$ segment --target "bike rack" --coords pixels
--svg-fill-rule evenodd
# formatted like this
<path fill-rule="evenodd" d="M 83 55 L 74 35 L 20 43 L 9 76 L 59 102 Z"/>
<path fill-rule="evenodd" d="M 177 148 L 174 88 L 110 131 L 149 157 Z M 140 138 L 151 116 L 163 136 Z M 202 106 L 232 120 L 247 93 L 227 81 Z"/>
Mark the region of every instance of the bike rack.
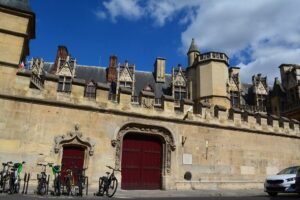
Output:
<path fill-rule="evenodd" d="M 86 190 L 86 195 L 88 195 L 88 185 L 89 181 L 88 176 L 85 176 Z"/>
<path fill-rule="evenodd" d="M 46 195 L 48 195 L 49 186 L 50 174 L 49 176 L 48 174 L 47 180 L 46 184 L 47 182 L 46 191 Z"/>
<path fill-rule="evenodd" d="M 27 194 L 29 181 L 30 179 L 30 173 L 25 173 L 24 177 L 23 181 L 24 180 L 23 188 L 22 193 L 23 194 Z"/>

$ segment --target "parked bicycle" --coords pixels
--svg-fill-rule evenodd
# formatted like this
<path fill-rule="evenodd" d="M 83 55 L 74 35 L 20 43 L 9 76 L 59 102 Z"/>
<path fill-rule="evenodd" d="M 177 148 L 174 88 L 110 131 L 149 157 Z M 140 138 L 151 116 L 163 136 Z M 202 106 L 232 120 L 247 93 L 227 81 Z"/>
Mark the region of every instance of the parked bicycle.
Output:
<path fill-rule="evenodd" d="M 66 194 L 68 195 L 72 194 L 72 188 L 74 181 L 73 173 L 71 169 L 66 169 L 66 175 L 64 177 L 64 186 L 66 189 Z"/>
<path fill-rule="evenodd" d="M 10 160 L 9 162 L 3 163 L 2 164 L 3 167 L 1 172 L 0 173 L 0 184 L 1 192 L 6 192 L 7 186 L 8 182 L 9 184 L 10 174 L 10 168 L 11 168 L 13 163 Z"/>
<path fill-rule="evenodd" d="M 51 163 L 46 164 L 42 164 L 40 163 L 36 165 L 43 167 L 42 168 L 42 170 L 40 174 L 37 174 L 38 185 L 37 188 L 37 194 L 42 195 L 44 195 L 48 193 L 49 177 L 46 173 L 46 169 L 48 165 L 51 165 Z"/>
<path fill-rule="evenodd" d="M 88 193 L 88 179 L 86 175 L 85 177 L 85 170 L 87 169 L 78 169 L 77 172 L 77 181 L 78 193 L 75 195 L 80 196 L 84 195 L 83 194 L 83 191 L 85 188 L 86 192 L 86 196 Z"/>
<path fill-rule="evenodd" d="M 54 179 L 53 184 L 54 190 L 52 194 L 56 196 L 60 196 L 61 194 L 61 167 L 58 165 L 54 165 L 50 164 L 49 166 L 52 168 L 52 172 L 54 176 Z"/>
<path fill-rule="evenodd" d="M 121 172 L 121 170 L 117 169 L 116 169 L 110 166 L 105 166 L 113 171 L 111 172 L 113 173 L 107 172 L 106 171 L 107 176 L 103 176 L 99 178 L 99 189 L 97 193 L 94 195 L 100 196 L 104 196 L 102 195 L 106 194 L 106 196 L 111 197 L 115 194 L 118 186 L 118 181 L 114 174 L 116 170 L 117 171 Z"/>
<path fill-rule="evenodd" d="M 9 185 L 9 190 L 10 194 L 19 193 L 21 183 L 20 185 L 21 180 L 20 177 L 20 173 L 21 173 L 23 168 L 23 164 L 25 164 L 24 160 L 22 163 L 14 163 L 12 168 L 11 169 Z"/>

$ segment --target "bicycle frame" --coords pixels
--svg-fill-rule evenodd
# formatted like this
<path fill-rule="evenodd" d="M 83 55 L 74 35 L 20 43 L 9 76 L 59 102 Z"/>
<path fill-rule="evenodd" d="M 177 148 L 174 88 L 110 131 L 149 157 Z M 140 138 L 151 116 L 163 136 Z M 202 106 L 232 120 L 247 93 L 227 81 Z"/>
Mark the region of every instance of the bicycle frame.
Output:
<path fill-rule="evenodd" d="M 121 170 L 113 168 L 114 167 L 106 166 L 108 168 L 112 170 L 112 173 L 107 172 L 107 176 L 100 177 L 99 180 L 99 189 L 98 193 L 93 194 L 99 196 L 103 196 L 105 192 L 106 196 L 111 197 L 115 194 L 116 190 L 117 190 L 118 182 L 117 178 L 115 176 L 115 171 L 120 171 L 121 173 Z M 110 193 L 110 189 L 112 190 Z"/>

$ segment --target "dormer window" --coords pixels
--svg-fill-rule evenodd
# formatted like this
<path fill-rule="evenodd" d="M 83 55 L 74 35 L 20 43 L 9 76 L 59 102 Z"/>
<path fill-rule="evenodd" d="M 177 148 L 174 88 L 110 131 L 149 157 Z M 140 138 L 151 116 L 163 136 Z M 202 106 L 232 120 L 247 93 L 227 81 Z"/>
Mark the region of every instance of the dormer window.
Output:
<path fill-rule="evenodd" d="M 120 87 L 132 88 L 132 82 L 120 82 Z"/>
<path fill-rule="evenodd" d="M 91 81 L 86 85 L 85 92 L 84 96 L 91 99 L 96 99 L 96 84 L 92 81 Z"/>
<path fill-rule="evenodd" d="M 57 91 L 60 92 L 70 93 L 71 92 L 72 82 L 72 77 L 66 76 L 59 76 L 58 84 L 58 88 Z"/>

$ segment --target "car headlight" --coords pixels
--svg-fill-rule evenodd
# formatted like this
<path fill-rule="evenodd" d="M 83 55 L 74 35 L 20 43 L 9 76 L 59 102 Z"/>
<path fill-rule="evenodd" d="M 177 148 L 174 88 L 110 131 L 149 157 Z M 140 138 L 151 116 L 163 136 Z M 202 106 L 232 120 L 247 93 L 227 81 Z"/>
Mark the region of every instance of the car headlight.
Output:
<path fill-rule="evenodd" d="M 294 177 L 293 178 L 289 178 L 285 180 L 288 182 L 293 181 L 295 181 L 296 178 Z"/>

